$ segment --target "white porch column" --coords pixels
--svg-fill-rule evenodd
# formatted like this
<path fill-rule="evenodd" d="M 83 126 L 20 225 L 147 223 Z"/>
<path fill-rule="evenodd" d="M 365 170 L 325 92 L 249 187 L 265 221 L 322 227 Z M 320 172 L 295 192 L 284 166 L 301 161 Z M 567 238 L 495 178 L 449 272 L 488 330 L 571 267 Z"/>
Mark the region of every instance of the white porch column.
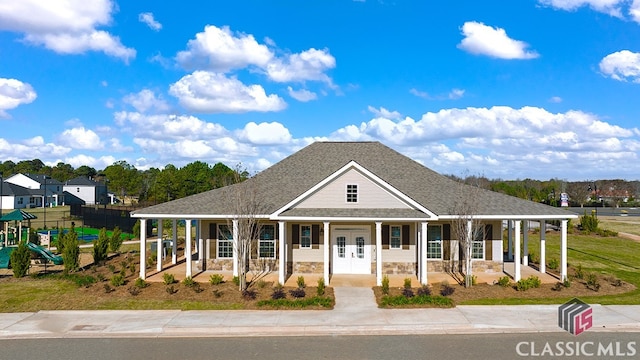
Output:
<path fill-rule="evenodd" d="M 163 219 L 158 219 L 158 224 L 157 228 L 158 234 L 156 245 L 157 249 L 156 254 L 156 269 L 158 272 L 162 271 L 162 250 L 163 240 L 162 242 L 163 236 Z"/>
<path fill-rule="evenodd" d="M 523 257 L 522 262 L 523 266 L 528 266 L 528 254 L 529 256 L 528 247 L 528 236 L 529 224 L 529 220 L 527 220 L 522 222 L 523 231 Z"/>
<path fill-rule="evenodd" d="M 147 219 L 140 219 L 140 272 L 139 277 L 144 280 L 146 277 L 146 231 Z"/>
<path fill-rule="evenodd" d="M 508 249 L 507 256 L 507 260 L 509 261 L 513 261 L 513 220 L 508 220 L 507 223 L 508 245 L 507 248 Z"/>
<path fill-rule="evenodd" d="M 200 265 L 202 270 L 204 270 L 203 260 L 204 258 L 204 242 L 202 237 L 202 233 L 201 220 L 196 220 L 196 236 L 198 240 L 198 260 L 201 265 Z"/>
<path fill-rule="evenodd" d="M 185 277 L 192 277 L 192 251 L 191 234 L 192 220 L 188 219 L 189 220 L 185 220 L 185 252 L 186 270 Z"/>
<path fill-rule="evenodd" d="M 173 265 L 177 264 L 177 220 L 173 218 L 172 223 L 172 263 Z"/>
<path fill-rule="evenodd" d="M 561 258 L 561 281 L 565 281 L 567 278 L 567 228 L 568 220 L 564 219 L 561 223 Z"/>
<path fill-rule="evenodd" d="M 279 260 L 278 269 L 278 280 L 279 284 L 284 285 L 286 276 L 286 268 L 287 264 L 286 253 L 286 235 L 285 230 L 286 230 L 284 221 L 278 221 L 279 230 L 279 234 L 278 249 L 279 253 L 278 256 Z"/>
<path fill-rule="evenodd" d="M 420 243 L 421 241 L 420 250 L 420 268 L 421 272 L 420 279 L 422 285 L 428 284 L 428 280 L 427 278 L 428 274 L 427 267 L 427 256 L 428 238 L 428 234 L 427 230 L 428 222 L 421 222 L 421 230 Z"/>
<path fill-rule="evenodd" d="M 323 227 L 324 235 L 323 242 L 324 240 L 323 251 L 324 262 L 323 267 L 323 274 L 325 285 L 329 287 L 330 277 L 329 267 L 330 265 L 330 239 L 329 228 L 330 222 L 323 222 Z"/>
<path fill-rule="evenodd" d="M 382 286 L 382 222 L 375 222 L 376 230 L 375 229 L 376 243 L 376 282 L 377 286 Z"/>
<path fill-rule="evenodd" d="M 514 279 L 517 283 L 521 278 L 521 270 L 520 247 L 520 220 L 514 222 L 515 227 L 514 232 L 514 250 L 515 254 L 514 255 Z"/>
<path fill-rule="evenodd" d="M 233 244 L 233 275 L 234 277 L 239 276 L 238 261 L 238 239 L 239 235 L 238 230 L 238 220 L 234 219 L 232 222 L 233 230 L 232 228 Z"/>
<path fill-rule="evenodd" d="M 539 269 L 542 274 L 546 273 L 546 221 L 541 219 L 540 224 L 540 264 Z"/>

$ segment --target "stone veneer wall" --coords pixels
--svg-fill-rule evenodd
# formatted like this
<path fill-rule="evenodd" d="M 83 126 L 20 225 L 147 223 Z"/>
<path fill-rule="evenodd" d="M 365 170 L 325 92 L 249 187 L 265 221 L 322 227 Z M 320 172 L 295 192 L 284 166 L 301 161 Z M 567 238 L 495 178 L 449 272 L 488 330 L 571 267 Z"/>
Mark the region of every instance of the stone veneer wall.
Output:
<path fill-rule="evenodd" d="M 503 272 L 503 263 L 501 262 L 482 260 L 472 260 L 472 272 L 486 272 L 490 273 L 495 272 Z M 451 271 L 451 262 L 448 260 L 427 260 L 427 272 L 447 272 Z M 454 261 L 454 266 L 458 267 L 459 263 Z"/>
<path fill-rule="evenodd" d="M 382 270 L 383 274 L 415 274 L 416 268 L 416 262 L 383 262 L 383 268 Z M 372 264 L 372 270 L 375 274 L 375 264 Z"/>
<path fill-rule="evenodd" d="M 233 271 L 233 259 L 208 259 L 206 265 L 206 270 L 219 271 Z M 278 271 L 278 261 L 270 261 L 267 263 L 262 263 L 256 260 L 252 260 L 249 265 L 250 270 L 256 270 L 262 267 L 266 267 L 270 271 Z M 196 264 L 196 269 L 201 271 L 202 269 L 200 264 Z"/>
<path fill-rule="evenodd" d="M 324 262 L 293 262 L 292 267 L 293 273 L 323 273 L 324 269 Z"/>

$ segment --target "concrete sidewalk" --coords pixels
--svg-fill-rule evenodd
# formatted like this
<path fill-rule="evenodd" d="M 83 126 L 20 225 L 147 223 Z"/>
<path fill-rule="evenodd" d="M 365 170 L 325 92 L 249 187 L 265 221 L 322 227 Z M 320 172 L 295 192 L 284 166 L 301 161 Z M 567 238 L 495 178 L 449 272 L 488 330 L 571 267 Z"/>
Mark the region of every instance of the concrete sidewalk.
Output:
<path fill-rule="evenodd" d="M 376 306 L 371 288 L 339 288 L 335 289 L 336 303 L 334 310 L 247 310 L 213 311 L 42 311 L 35 313 L 10 313 L 0 314 L 0 339 L 33 338 L 160 337 L 276 336 L 363 335 L 443 334 L 456 333 L 474 334 L 489 333 L 515 333 L 562 332 L 557 323 L 558 305 L 496 306 L 461 306 L 451 309 L 380 309 Z M 626 332 L 640 332 L 640 306 L 611 306 L 591 305 L 593 309 L 593 327 L 587 331 Z"/>

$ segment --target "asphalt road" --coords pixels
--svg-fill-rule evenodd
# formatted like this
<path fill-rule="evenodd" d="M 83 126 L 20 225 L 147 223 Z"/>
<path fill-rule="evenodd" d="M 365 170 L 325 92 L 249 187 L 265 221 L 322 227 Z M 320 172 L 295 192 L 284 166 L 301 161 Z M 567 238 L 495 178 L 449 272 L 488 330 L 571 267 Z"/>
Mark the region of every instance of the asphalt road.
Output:
<path fill-rule="evenodd" d="M 0 340 L 0 359 L 63 359 L 67 360 L 80 359 L 143 359 L 147 360 L 180 359 L 309 359 L 433 359 L 443 360 L 454 359 L 490 359 L 494 360 L 532 357 L 537 359 L 558 358 L 566 357 L 574 359 L 591 358 L 613 358 L 640 359 L 640 333 L 584 333 L 578 336 L 560 332 L 556 333 L 512 334 L 466 335 L 459 334 L 416 336 L 344 336 L 322 337 L 261 337 L 229 338 L 140 338 L 130 339 L 116 338 Z"/>

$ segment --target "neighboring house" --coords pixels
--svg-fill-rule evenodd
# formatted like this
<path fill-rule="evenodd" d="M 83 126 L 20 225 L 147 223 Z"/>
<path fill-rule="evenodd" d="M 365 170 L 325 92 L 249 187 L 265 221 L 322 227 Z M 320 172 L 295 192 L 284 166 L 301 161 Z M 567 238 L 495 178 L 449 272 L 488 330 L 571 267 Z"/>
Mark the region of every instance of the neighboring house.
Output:
<path fill-rule="evenodd" d="M 27 208 L 31 207 L 30 201 L 34 195 L 33 190 L 11 183 L 5 182 L 1 183 L 0 190 L 1 199 L 0 202 L 0 208 L 3 210 L 9 210 Z"/>
<path fill-rule="evenodd" d="M 472 250 L 472 271 L 502 272 L 504 264 L 503 253 L 503 221 L 509 224 L 509 258 L 521 259 L 526 266 L 527 256 L 526 246 L 521 254 L 520 241 L 512 241 L 523 237 L 526 244 L 528 220 L 539 221 L 543 227 L 547 219 L 561 222 L 561 277 L 566 278 L 567 221 L 578 217 L 564 210 L 486 190 L 460 184 L 377 142 L 315 142 L 242 183 L 213 190 L 134 211 L 131 216 L 141 220 L 141 278 L 146 277 L 146 234 L 150 219 L 171 219 L 186 221 L 187 238 L 191 238 L 191 225 L 195 223 L 199 265 L 209 270 L 238 272 L 237 256 L 234 249 L 238 234 L 233 228 L 234 219 L 244 214 L 233 214 L 233 202 L 235 190 L 249 187 L 256 190 L 256 198 L 265 210 L 258 215 L 262 228 L 257 248 L 253 250 L 253 257 L 273 260 L 269 270 L 277 271 L 280 284 L 293 274 L 321 273 L 328 285 L 331 276 L 342 274 L 370 274 L 380 286 L 384 274 L 403 274 L 416 277 L 426 285 L 429 273 L 446 271 L 459 258 L 452 224 L 461 216 L 451 211 L 458 196 L 473 196 L 478 206 L 473 217 L 483 222 L 484 235 L 474 239 Z M 514 278 L 519 281 L 521 261 L 515 261 Z M 186 261 L 186 276 L 192 276 L 192 261 Z M 186 241 L 185 254 L 193 254 L 191 241 Z M 544 259 L 545 250 L 542 244 L 539 255 Z M 545 231 L 540 231 L 542 241 Z"/>
<path fill-rule="evenodd" d="M 62 182 L 42 174 L 16 174 L 9 177 L 4 181 L 32 190 L 32 195 L 29 201 L 28 207 L 56 206 L 64 203 Z"/>
<path fill-rule="evenodd" d="M 69 203 L 83 203 L 87 205 L 104 204 L 110 200 L 107 194 L 107 189 L 104 183 L 97 182 L 90 178 L 86 177 L 78 177 L 64 182 L 63 189 L 69 195 Z"/>

